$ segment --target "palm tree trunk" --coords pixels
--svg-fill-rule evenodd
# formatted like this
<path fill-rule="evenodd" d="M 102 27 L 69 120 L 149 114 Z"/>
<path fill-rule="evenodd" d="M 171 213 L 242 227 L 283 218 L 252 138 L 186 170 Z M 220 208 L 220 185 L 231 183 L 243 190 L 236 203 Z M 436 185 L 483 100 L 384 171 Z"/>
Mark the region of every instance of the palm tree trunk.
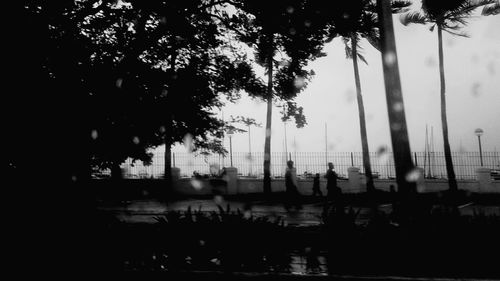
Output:
<path fill-rule="evenodd" d="M 359 72 L 357 60 L 357 40 L 356 35 L 352 35 L 351 40 L 354 72 L 357 95 L 358 111 L 359 113 L 360 129 L 362 148 L 364 170 L 365 170 L 367 192 L 374 192 L 374 186 L 370 160 L 369 153 L 368 141 L 367 137 L 366 126 L 365 114 L 361 89 Z"/>
<path fill-rule="evenodd" d="M 440 77 L 441 93 L 440 91 L 441 105 L 441 119 L 442 123 L 443 139 L 445 159 L 448 178 L 449 187 L 450 191 L 455 191 L 458 189 L 452 160 L 450 144 L 449 145 L 448 130 L 447 118 L 446 107 L 446 98 L 445 94 L 446 90 L 445 86 L 444 65 L 444 61 L 442 41 L 442 32 L 441 25 L 437 23 L 438 33 L 439 62 Z"/>
<path fill-rule="evenodd" d="M 267 96 L 268 94 L 267 103 L 267 112 L 266 127 L 265 136 L 264 159 L 264 176 L 263 187 L 264 193 L 271 194 L 271 176 L 270 169 L 271 161 L 270 163 L 271 155 L 271 124 L 272 112 L 273 90 L 273 52 L 269 50 L 268 61 L 268 83 Z"/>
<path fill-rule="evenodd" d="M 269 61 L 269 66 L 267 80 L 267 108 L 266 131 L 266 138 L 264 144 L 264 193 L 271 193 L 271 121 L 273 110 L 273 59 L 272 52 L 268 59 Z"/>
<path fill-rule="evenodd" d="M 396 179 L 398 187 L 398 191 L 403 201 L 403 207 L 411 199 L 410 195 L 416 191 L 416 183 L 407 181 L 406 176 L 414 169 L 407 130 L 403 99 L 399 74 L 394 32 L 392 20 L 392 14 L 390 6 L 390 0 L 377 0 L 378 12 L 379 19 L 381 19 L 381 26 L 380 30 L 381 36 L 381 53 L 382 57 L 388 114 L 396 173 Z M 411 207 L 407 205 L 406 211 Z"/>

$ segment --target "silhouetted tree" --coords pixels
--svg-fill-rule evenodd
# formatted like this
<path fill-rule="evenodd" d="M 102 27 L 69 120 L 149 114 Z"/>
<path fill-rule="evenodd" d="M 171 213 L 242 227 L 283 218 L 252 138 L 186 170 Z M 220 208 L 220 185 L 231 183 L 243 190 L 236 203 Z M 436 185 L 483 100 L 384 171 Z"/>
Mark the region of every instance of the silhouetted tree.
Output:
<path fill-rule="evenodd" d="M 373 178 L 370 160 L 364 106 L 361 88 L 361 84 L 358 67 L 358 58 L 367 63 L 360 50 L 359 42 L 363 37 L 374 46 L 378 51 L 380 43 L 379 28 L 375 1 L 369 0 L 354 0 L 352 1 L 345 1 L 336 5 L 336 9 L 332 13 L 335 36 L 336 35 L 342 36 L 345 46 L 346 57 L 353 59 L 353 65 L 357 97 L 363 160 L 365 175 L 367 179 L 366 183 L 367 191 L 371 193 L 374 189 Z M 392 12 L 396 13 L 401 11 L 412 4 L 408 1 L 391 1 Z"/>
<path fill-rule="evenodd" d="M 321 28 L 320 9 L 316 9 L 310 3 L 321 3 L 318 1 L 286 0 L 278 1 L 243 1 L 237 6 L 240 10 L 238 17 L 245 27 L 238 35 L 241 40 L 248 44 L 256 50 L 256 61 L 267 70 L 267 93 L 260 96 L 267 101 L 266 129 L 264 151 L 264 193 L 271 193 L 270 165 L 271 149 L 271 125 L 273 100 L 277 98 L 283 101 L 289 101 L 291 104 L 289 114 L 294 116 L 299 127 L 305 125 L 305 119 L 302 113 L 302 109 L 291 102 L 306 86 L 307 82 L 314 73 L 303 68 L 308 61 L 322 55 L 321 50 L 325 37 L 325 30 Z"/>
<path fill-rule="evenodd" d="M 475 9 L 496 2 L 491 0 L 444 0 L 440 1 L 422 0 L 422 7 L 421 11 L 407 13 L 401 16 L 401 21 L 405 26 L 411 23 L 426 24 L 431 24 L 430 32 L 437 26 L 439 63 L 440 83 L 441 115 L 443 139 L 446 167 L 450 191 L 454 191 L 458 190 L 451 152 L 448 129 L 446 99 L 446 92 L 444 66 L 444 59 L 442 41 L 442 32 L 443 30 L 453 35 L 466 36 L 463 32 L 458 31 L 467 24 L 467 20 L 472 14 Z"/>

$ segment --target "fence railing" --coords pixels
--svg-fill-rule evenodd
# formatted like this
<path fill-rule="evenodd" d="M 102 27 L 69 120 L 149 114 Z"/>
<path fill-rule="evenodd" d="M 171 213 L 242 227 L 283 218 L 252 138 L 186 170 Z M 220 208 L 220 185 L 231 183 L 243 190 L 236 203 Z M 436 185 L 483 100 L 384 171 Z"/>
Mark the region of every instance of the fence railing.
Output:
<path fill-rule="evenodd" d="M 284 176 L 287 159 L 293 160 L 298 175 L 321 173 L 325 173 L 327 168 L 327 162 L 332 162 L 337 173 L 341 176 L 347 177 L 347 168 L 352 166 L 359 167 L 363 174 L 364 170 L 361 152 L 311 152 L 294 152 L 286 154 L 282 152 L 271 152 L 271 175 L 278 178 Z M 172 165 L 181 169 L 181 176 L 191 176 L 195 172 L 203 174 L 217 173 L 219 168 L 230 166 L 231 157 L 217 154 L 207 155 L 201 155 L 194 153 L 172 153 Z M 414 152 L 413 157 L 413 162 L 424 170 L 426 178 L 447 178 L 446 165 L 443 152 Z M 250 154 L 245 152 L 233 152 L 232 157 L 233 166 L 237 168 L 240 176 L 263 177 L 264 152 L 254 152 Z M 132 178 L 162 178 L 164 173 L 164 155 L 160 153 L 154 155 L 152 165 L 146 166 L 136 161 L 133 165 L 131 160 L 126 161 L 122 166 L 125 171 L 125 177 Z M 476 152 L 452 152 L 452 158 L 457 179 L 476 179 L 476 168 L 480 167 L 480 154 Z M 395 170 L 392 153 L 383 153 L 371 152 L 370 157 L 372 172 L 377 178 L 395 178 Z M 483 167 L 494 169 L 500 169 L 500 152 L 482 152 Z"/>

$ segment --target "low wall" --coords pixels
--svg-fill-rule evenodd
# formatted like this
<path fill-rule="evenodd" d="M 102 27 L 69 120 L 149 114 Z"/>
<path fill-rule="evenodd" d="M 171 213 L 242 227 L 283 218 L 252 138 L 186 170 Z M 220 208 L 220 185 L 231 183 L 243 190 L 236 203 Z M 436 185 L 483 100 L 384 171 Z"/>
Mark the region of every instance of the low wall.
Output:
<path fill-rule="evenodd" d="M 216 190 L 225 195 L 227 189 L 222 187 L 212 186 L 207 179 L 198 180 L 182 178 L 176 184 L 175 190 L 181 194 L 198 195 L 211 194 Z M 500 180 L 493 181 L 486 187 L 480 186 L 478 182 L 473 180 L 461 180 L 457 182 L 459 189 L 471 192 L 486 193 L 500 193 Z M 236 190 L 238 194 L 263 193 L 263 179 L 250 179 L 242 178 L 237 180 Z M 438 180 L 426 180 L 421 184 L 418 185 L 418 191 L 423 193 L 444 191 L 448 189 L 448 181 L 440 179 Z M 359 188 L 354 188 L 350 187 L 348 180 L 338 180 L 337 183 L 344 193 L 360 193 L 366 191 L 365 181 L 361 181 Z M 312 179 L 298 179 L 298 189 L 301 194 L 306 195 L 312 194 L 312 189 L 313 183 Z M 390 191 L 390 185 L 397 186 L 396 181 L 388 179 L 374 179 L 374 184 L 377 189 L 385 191 Z M 271 179 L 271 191 L 276 192 L 285 191 L 285 184 L 283 179 Z M 326 180 L 320 180 L 320 189 L 326 196 Z"/>

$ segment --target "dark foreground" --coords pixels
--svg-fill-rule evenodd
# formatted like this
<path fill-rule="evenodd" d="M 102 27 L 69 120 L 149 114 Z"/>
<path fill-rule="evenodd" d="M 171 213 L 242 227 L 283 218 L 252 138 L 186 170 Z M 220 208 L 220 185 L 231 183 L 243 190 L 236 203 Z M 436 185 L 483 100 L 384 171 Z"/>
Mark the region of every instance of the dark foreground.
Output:
<path fill-rule="evenodd" d="M 192 279 L 220 278 L 234 280 L 245 280 L 257 277 L 261 280 L 299 280 L 311 278 L 334 280 L 401 280 L 402 276 L 415 280 L 430 278 L 500 278 L 500 269 L 497 257 L 500 252 L 500 217 L 495 196 L 468 195 L 456 200 L 460 208 L 451 207 L 440 195 L 428 195 L 420 199 L 423 207 L 409 220 L 402 220 L 395 215 L 390 198 L 381 196 L 377 202 L 378 208 L 371 208 L 362 195 L 345 197 L 343 208 L 334 202 L 326 203 L 318 198 L 304 198 L 301 210 L 285 210 L 278 196 L 266 201 L 254 194 L 255 198 L 214 198 L 178 199 L 170 202 L 159 202 L 150 200 L 119 202 L 105 207 L 102 201 L 98 210 L 96 224 L 96 244 L 98 251 L 95 258 L 98 267 L 104 272 L 145 272 Z M 157 202 L 154 208 L 147 208 L 148 204 L 143 202 Z M 148 217 L 146 221 L 129 219 L 135 217 Z M 298 223 L 286 223 L 295 216 Z M 186 207 L 193 202 L 206 204 Z M 266 207 L 273 211 L 265 214 Z M 168 206 L 161 210 L 161 204 Z"/>

